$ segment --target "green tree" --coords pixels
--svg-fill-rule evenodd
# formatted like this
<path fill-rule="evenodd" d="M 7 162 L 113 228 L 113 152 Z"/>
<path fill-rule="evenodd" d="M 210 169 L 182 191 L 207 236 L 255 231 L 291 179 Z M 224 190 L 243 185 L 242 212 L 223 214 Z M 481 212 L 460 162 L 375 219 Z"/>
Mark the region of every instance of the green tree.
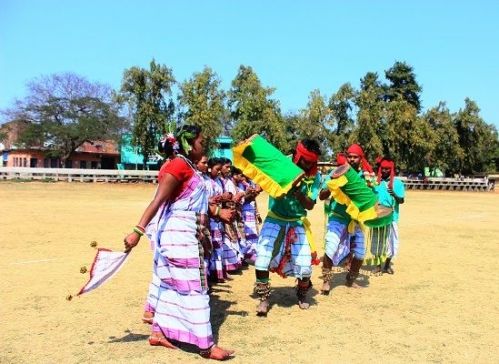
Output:
<path fill-rule="evenodd" d="M 327 121 L 325 127 L 330 131 L 328 135 L 330 149 L 335 153 L 342 151 L 345 151 L 348 146 L 349 138 L 355 127 L 354 111 L 355 105 L 355 99 L 357 94 L 353 87 L 348 83 L 341 85 L 337 92 L 330 97 L 328 104 L 331 116 Z"/>
<path fill-rule="evenodd" d="M 494 126 L 485 123 L 479 114 L 480 110 L 477 104 L 472 100 L 465 98 L 465 107 L 457 112 L 454 118 L 454 122 L 459 138 L 459 143 L 464 152 L 461 167 L 461 172 L 466 175 L 471 175 L 477 173 L 489 172 L 495 170 L 495 161 L 498 142 L 498 138 L 497 131 Z"/>
<path fill-rule="evenodd" d="M 331 150 L 329 146 L 328 133 L 326 127 L 331 116 L 330 108 L 329 110 L 325 97 L 321 95 L 320 91 L 316 89 L 310 93 L 306 108 L 300 110 L 299 120 L 295 124 L 295 128 L 298 132 L 298 139 L 304 139 L 304 138 L 316 140 L 320 145 L 324 156 L 327 152 Z"/>
<path fill-rule="evenodd" d="M 228 102 L 233 122 L 232 136 L 236 142 L 243 140 L 257 133 L 262 135 L 268 139 L 274 146 L 285 152 L 289 151 L 290 147 L 287 143 L 284 119 L 281 114 L 278 101 L 271 99 L 274 89 L 272 88 L 263 87 L 258 77 L 251 67 L 241 65 L 235 78 L 232 82 L 232 86 L 229 92 Z"/>
<path fill-rule="evenodd" d="M 430 168 L 438 168 L 451 175 L 459 171 L 461 165 L 463 160 L 464 152 L 459 143 L 459 135 L 454 125 L 451 113 L 444 102 L 440 102 L 438 106 L 430 109 L 425 113 L 424 118 L 435 133 L 435 146 L 432 157 L 431 156 Z"/>
<path fill-rule="evenodd" d="M 285 151 L 287 154 L 291 153 L 296 146 L 298 142 L 301 138 L 300 129 L 301 124 L 302 126 L 303 120 L 302 116 L 298 113 L 292 113 L 290 112 L 283 116 L 283 120 L 285 127 L 285 135 L 287 148 Z"/>
<path fill-rule="evenodd" d="M 148 69 L 149 70 L 137 67 L 132 67 L 124 71 L 120 93 L 117 100 L 127 102 L 133 121 L 132 134 L 132 144 L 139 147 L 144 158 L 143 162 L 145 167 L 150 155 L 154 154 L 157 148 L 158 138 L 165 133 L 167 124 L 172 121 L 175 109 L 174 104 L 171 98 L 172 92 L 172 87 L 175 83 L 172 70 L 164 65 L 157 64 L 153 58 Z"/>
<path fill-rule="evenodd" d="M 413 70 L 413 67 L 404 62 L 397 61 L 392 67 L 385 72 L 385 77 L 390 83 L 386 89 L 386 97 L 388 101 L 394 101 L 392 100 L 402 99 L 406 101 L 416 109 L 418 113 L 421 111 L 421 107 L 420 96 L 422 89 L 416 80 L 416 76 Z"/>
<path fill-rule="evenodd" d="M 411 171 L 421 171 L 427 166 L 431 165 L 433 152 L 435 145 L 435 133 L 429 124 L 425 119 L 418 116 L 416 110 L 413 105 L 403 100 L 396 100 L 386 104 L 385 114 L 387 129 L 387 134 L 388 152 L 387 154 L 394 158 L 397 164 L 402 170 Z"/>
<path fill-rule="evenodd" d="M 179 103 L 183 109 L 180 113 L 183 122 L 200 126 L 203 131 L 207 145 L 209 151 L 216 145 L 216 138 L 222 133 L 224 120 L 227 116 L 225 105 L 225 95 L 224 91 L 220 89 L 220 80 L 216 74 L 209 68 L 205 67 L 203 71 L 199 73 L 195 73 L 191 79 L 183 83 L 180 87 Z"/>
<path fill-rule="evenodd" d="M 386 103 L 383 100 L 384 91 L 376 73 L 368 72 L 361 81 L 361 87 L 355 99 L 355 103 L 357 106 L 357 122 L 349 138 L 349 143 L 357 142 L 363 147 L 368 160 L 372 161 L 378 156 L 388 154 L 388 147 L 384 108 Z"/>
<path fill-rule="evenodd" d="M 22 100 L 18 100 L 14 106 L 4 112 L 10 120 L 18 120 L 26 123 L 26 127 L 17 142 L 27 147 L 41 147 L 47 150 L 46 155 L 51 157 L 60 158 L 62 168 L 73 151 L 87 141 L 112 139 L 117 141 L 122 130 L 127 125 L 125 119 L 119 115 L 119 105 L 113 101 L 113 90 L 108 86 L 97 83 L 93 83 L 82 77 L 73 73 L 61 73 L 41 77 L 29 82 L 27 96 Z"/>

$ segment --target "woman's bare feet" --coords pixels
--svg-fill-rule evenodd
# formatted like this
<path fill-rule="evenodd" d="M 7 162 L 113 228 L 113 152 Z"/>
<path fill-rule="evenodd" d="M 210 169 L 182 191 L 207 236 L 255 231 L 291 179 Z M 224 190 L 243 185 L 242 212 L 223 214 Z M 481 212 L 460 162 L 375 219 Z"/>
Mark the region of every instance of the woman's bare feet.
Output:
<path fill-rule="evenodd" d="M 169 349 L 176 349 L 178 348 L 174 345 L 167 339 L 162 335 L 158 333 L 153 333 L 149 338 L 149 344 L 152 346 L 162 346 Z"/>
<path fill-rule="evenodd" d="M 224 349 L 215 345 L 213 345 L 210 349 L 206 350 L 200 350 L 200 355 L 205 358 L 210 359 L 218 360 L 222 361 L 227 359 L 233 356 L 234 352 L 234 350 L 230 350 Z"/>

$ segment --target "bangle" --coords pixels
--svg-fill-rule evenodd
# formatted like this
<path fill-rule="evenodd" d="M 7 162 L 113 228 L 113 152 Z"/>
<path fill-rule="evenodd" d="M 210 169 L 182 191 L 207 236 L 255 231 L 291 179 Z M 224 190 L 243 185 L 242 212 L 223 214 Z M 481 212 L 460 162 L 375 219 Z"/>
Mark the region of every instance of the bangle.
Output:
<path fill-rule="evenodd" d="M 217 216 L 218 217 L 220 213 L 221 208 L 219 208 L 221 207 L 217 205 L 216 212 L 215 211 L 215 216 Z"/>
<path fill-rule="evenodd" d="M 136 226 L 136 227 L 133 228 L 133 232 L 137 233 L 139 236 L 143 236 L 144 234 L 144 232 L 140 230 L 140 228 Z"/>

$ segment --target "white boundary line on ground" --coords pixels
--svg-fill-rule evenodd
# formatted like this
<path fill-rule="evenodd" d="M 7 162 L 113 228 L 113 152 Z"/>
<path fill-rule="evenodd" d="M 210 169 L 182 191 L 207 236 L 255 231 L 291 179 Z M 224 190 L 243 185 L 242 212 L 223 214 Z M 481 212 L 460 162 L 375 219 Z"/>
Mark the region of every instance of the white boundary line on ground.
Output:
<path fill-rule="evenodd" d="M 51 258 L 49 259 L 43 259 L 37 260 L 23 261 L 11 263 L 10 265 L 30 264 L 34 263 L 47 262 L 57 260 L 57 258 Z"/>

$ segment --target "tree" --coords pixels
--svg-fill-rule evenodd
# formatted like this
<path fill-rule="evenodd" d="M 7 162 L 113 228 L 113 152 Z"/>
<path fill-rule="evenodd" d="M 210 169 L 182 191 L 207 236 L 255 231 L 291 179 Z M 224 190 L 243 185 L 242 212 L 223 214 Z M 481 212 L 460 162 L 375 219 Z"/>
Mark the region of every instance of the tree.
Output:
<path fill-rule="evenodd" d="M 217 75 L 209 68 L 205 67 L 203 71 L 199 73 L 195 73 L 191 79 L 183 83 L 180 87 L 179 103 L 184 110 L 180 113 L 182 120 L 186 123 L 193 124 L 201 127 L 207 143 L 207 149 L 210 150 L 216 145 L 216 138 L 219 137 L 223 130 L 223 121 L 227 114 L 225 106 L 225 94 L 220 88 L 220 81 Z"/>
<path fill-rule="evenodd" d="M 464 109 L 460 109 L 454 118 L 454 122 L 459 138 L 459 143 L 464 152 L 460 171 L 464 174 L 469 175 L 491 171 L 495 170 L 495 161 L 498 142 L 498 138 L 497 131 L 494 126 L 485 123 L 479 114 L 480 110 L 477 104 L 472 100 L 466 97 Z"/>
<path fill-rule="evenodd" d="M 463 160 L 464 152 L 459 143 L 459 135 L 453 123 L 452 115 L 444 102 L 440 102 L 438 106 L 430 109 L 425 113 L 424 118 L 426 121 L 435 132 L 435 147 L 431 157 L 430 168 L 438 168 L 446 172 L 446 174 L 453 174 L 458 172 Z"/>
<path fill-rule="evenodd" d="M 286 136 L 286 129 L 283 118 L 281 114 L 278 101 L 271 99 L 274 89 L 263 87 L 258 77 L 251 67 L 241 65 L 230 90 L 228 102 L 234 126 L 232 130 L 232 136 L 236 142 L 243 140 L 256 133 L 261 134 L 279 149 L 285 152 L 289 151 L 290 147 L 287 143 Z"/>
<path fill-rule="evenodd" d="M 329 139 L 329 146 L 335 153 L 346 150 L 349 138 L 355 126 L 354 112 L 356 92 L 352 86 L 348 83 L 341 85 L 337 92 L 330 97 L 328 104 L 331 116 L 325 126 L 330 131 L 328 139 Z"/>
<path fill-rule="evenodd" d="M 421 110 L 420 94 L 422 90 L 421 86 L 417 83 L 415 74 L 412 67 L 406 63 L 397 61 L 389 70 L 385 71 L 385 76 L 390 82 L 386 90 L 386 95 L 387 101 L 392 101 L 398 99 L 403 99 L 413 106 L 417 110 L 418 114 Z"/>
<path fill-rule="evenodd" d="M 328 120 L 330 117 L 331 113 L 326 102 L 325 97 L 321 95 L 319 90 L 313 90 L 309 96 L 307 107 L 300 111 L 300 119 L 296 126 L 296 127 L 299 132 L 299 139 L 307 138 L 316 140 L 322 147 L 324 153 L 329 149 L 326 126 L 329 122 Z"/>
<path fill-rule="evenodd" d="M 24 100 L 18 100 L 14 107 L 4 112 L 11 120 L 25 121 L 27 125 L 18 142 L 28 147 L 45 147 L 47 156 L 60 158 L 62 168 L 73 151 L 87 141 L 109 139 L 117 140 L 125 124 L 125 119 L 119 116 L 119 105 L 113 101 L 113 90 L 108 86 L 97 83 L 91 83 L 86 79 L 73 73 L 63 73 L 43 76 L 28 83 L 28 94 Z"/>
<path fill-rule="evenodd" d="M 387 136 L 384 110 L 385 104 L 383 100 L 384 91 L 376 73 L 368 72 L 361 81 L 361 88 L 355 99 L 355 103 L 357 106 L 357 122 L 349 137 L 349 143 L 355 142 L 358 143 L 363 147 L 368 159 L 372 161 L 379 156 L 388 154 Z"/>
<path fill-rule="evenodd" d="M 402 170 L 411 171 L 421 171 L 427 166 L 431 165 L 433 152 L 435 144 L 435 133 L 425 119 L 418 116 L 416 110 L 413 105 L 403 100 L 399 100 L 386 103 L 385 116 L 387 128 L 386 138 L 388 145 L 387 154 L 393 158 Z"/>
<path fill-rule="evenodd" d="M 171 98 L 172 91 L 172 87 L 175 83 L 172 70 L 163 65 L 157 64 L 154 59 L 150 63 L 149 70 L 137 67 L 132 67 L 124 71 L 120 93 L 117 99 L 127 103 L 131 112 L 133 121 L 132 134 L 132 144 L 139 147 L 144 158 L 143 161 L 145 167 L 150 155 L 154 154 L 157 148 L 157 144 L 160 136 L 166 132 L 167 124 L 173 121 L 173 117 L 175 109 L 174 104 Z"/>

